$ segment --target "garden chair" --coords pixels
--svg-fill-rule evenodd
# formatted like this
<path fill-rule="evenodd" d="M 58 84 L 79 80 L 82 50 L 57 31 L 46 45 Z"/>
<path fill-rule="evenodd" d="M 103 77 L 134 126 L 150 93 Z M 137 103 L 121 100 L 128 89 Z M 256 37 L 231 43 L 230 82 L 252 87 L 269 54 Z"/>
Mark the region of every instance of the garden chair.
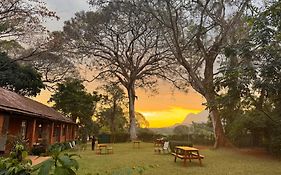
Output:
<path fill-rule="evenodd" d="M 71 149 L 75 148 L 73 147 L 71 142 L 68 143 Z"/>
<path fill-rule="evenodd" d="M 169 144 L 170 143 L 166 141 L 166 143 L 165 141 L 162 149 L 163 153 L 165 153 L 167 151 L 168 154 L 170 151 Z"/>

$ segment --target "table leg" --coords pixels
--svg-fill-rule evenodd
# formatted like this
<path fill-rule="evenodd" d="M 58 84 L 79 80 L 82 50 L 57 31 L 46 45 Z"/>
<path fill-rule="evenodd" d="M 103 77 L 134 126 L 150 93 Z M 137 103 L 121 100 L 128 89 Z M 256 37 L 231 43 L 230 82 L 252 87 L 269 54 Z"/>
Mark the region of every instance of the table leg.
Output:
<path fill-rule="evenodd" d="M 186 151 L 184 151 L 184 165 L 186 165 L 186 161 L 188 152 Z"/>
<path fill-rule="evenodd" d="M 176 155 L 174 161 L 175 163 L 178 155 L 178 149 L 176 149 Z"/>
<path fill-rule="evenodd" d="M 200 166 L 202 166 L 202 163 L 201 158 L 198 150 L 197 153 L 199 161 Z"/>

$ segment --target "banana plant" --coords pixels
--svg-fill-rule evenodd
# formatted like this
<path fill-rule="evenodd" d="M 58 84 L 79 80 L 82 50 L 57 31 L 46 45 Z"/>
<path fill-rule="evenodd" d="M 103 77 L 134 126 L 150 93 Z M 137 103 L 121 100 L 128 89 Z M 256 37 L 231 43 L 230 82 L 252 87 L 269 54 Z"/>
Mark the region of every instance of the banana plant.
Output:
<path fill-rule="evenodd" d="M 50 151 L 51 158 L 47 160 L 41 164 L 34 166 L 34 171 L 38 171 L 38 175 L 74 175 L 78 174 L 75 172 L 79 169 L 79 165 L 77 161 L 74 157 L 80 157 L 79 155 L 75 154 L 71 154 L 62 152 L 62 148 L 58 146 L 59 147 L 56 147 L 51 150 Z"/>
<path fill-rule="evenodd" d="M 16 144 L 12 150 L 9 157 L 3 158 L 5 157 L 1 157 L 0 160 L 0 175 L 30 175 L 32 171 L 32 164 L 31 160 L 27 158 L 28 154 L 23 145 L 19 144 Z"/>

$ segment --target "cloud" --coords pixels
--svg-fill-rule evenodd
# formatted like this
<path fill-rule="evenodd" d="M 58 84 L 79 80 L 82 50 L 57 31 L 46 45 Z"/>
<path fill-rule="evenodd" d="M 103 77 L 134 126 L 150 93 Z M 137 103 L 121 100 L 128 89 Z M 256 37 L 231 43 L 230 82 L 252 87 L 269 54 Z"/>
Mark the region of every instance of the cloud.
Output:
<path fill-rule="evenodd" d="M 90 9 L 90 7 L 86 0 L 49 0 L 45 2 L 47 3 L 46 4 L 49 9 L 50 10 L 55 11 L 60 18 L 60 20 L 47 20 L 45 24 L 44 24 L 48 29 L 52 31 L 57 30 L 62 30 L 64 22 L 65 21 L 70 19 L 75 16 L 73 15 L 77 12 L 84 10 L 86 11 Z"/>

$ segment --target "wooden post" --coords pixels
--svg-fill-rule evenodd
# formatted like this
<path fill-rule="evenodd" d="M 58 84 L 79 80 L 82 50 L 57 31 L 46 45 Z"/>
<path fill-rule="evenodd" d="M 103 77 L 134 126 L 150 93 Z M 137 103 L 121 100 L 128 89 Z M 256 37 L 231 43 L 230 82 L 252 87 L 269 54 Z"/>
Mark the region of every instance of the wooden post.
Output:
<path fill-rule="evenodd" d="M 70 125 L 70 132 L 69 132 L 71 140 L 74 140 L 73 133 L 73 125 Z"/>
<path fill-rule="evenodd" d="M 54 122 L 52 122 L 50 129 L 49 142 L 49 144 L 53 144 L 54 142 L 53 136 L 54 132 Z"/>
<path fill-rule="evenodd" d="M 36 140 L 36 119 L 34 119 L 33 121 L 32 119 L 31 128 L 31 139 L 29 144 L 31 145 L 29 145 L 30 147 L 31 148 Z"/>
<path fill-rule="evenodd" d="M 59 142 L 62 142 L 63 141 L 62 137 L 64 136 L 62 136 L 63 130 L 63 124 L 60 124 L 60 131 Z"/>

